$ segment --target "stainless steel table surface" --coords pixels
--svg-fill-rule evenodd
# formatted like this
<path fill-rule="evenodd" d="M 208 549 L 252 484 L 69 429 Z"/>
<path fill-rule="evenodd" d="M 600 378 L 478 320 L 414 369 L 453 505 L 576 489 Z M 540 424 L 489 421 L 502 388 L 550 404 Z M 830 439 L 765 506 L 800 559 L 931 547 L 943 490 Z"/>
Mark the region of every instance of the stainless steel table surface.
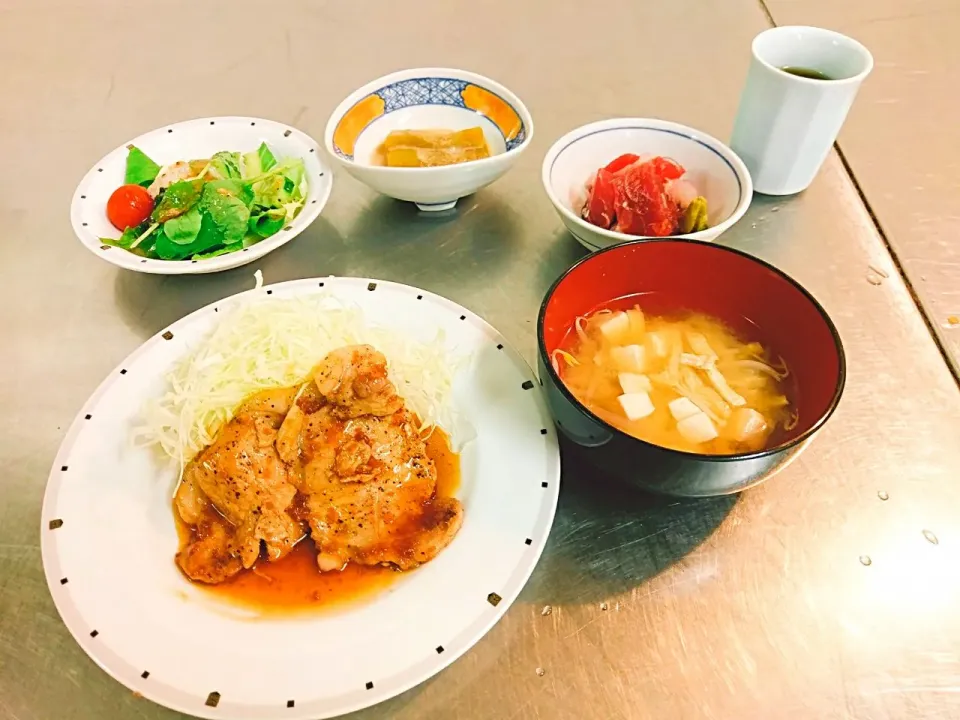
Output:
<path fill-rule="evenodd" d="M 642 2 L 440 2 L 184 2 L 121 4 L 102 0 L 7 2 L 0 5 L 0 159 L 0 332 L 7 362 L 0 376 L 0 494 L 0 717 L 4 720 L 88 720 L 177 717 L 122 688 L 87 659 L 59 620 L 44 583 L 39 546 L 39 509 L 50 464 L 72 416 L 108 371 L 144 340 L 188 311 L 251 286 L 257 266 L 269 282 L 314 275 L 362 275 L 406 282 L 446 295 L 490 320 L 533 362 L 536 312 L 548 284 L 583 253 L 561 226 L 540 187 L 539 164 L 552 139 L 579 124 L 617 114 L 662 115 L 728 137 L 753 37 L 767 22 L 755 0 Z M 560 508 L 544 557 L 514 608 L 474 649 L 433 680 L 356 718 L 625 718 L 932 719 L 960 717 L 960 490 L 958 486 L 960 403 L 956 386 L 843 167 L 833 155 L 809 192 L 788 200 L 757 199 L 747 217 L 722 240 L 782 266 L 810 289 L 833 315 L 845 342 L 849 366 L 848 387 L 837 414 L 806 452 L 781 475 L 742 496 L 686 502 L 653 498 L 613 487 L 565 454 Z M 256 265 L 209 277 L 164 278 L 119 271 L 85 251 L 72 235 L 66 209 L 78 178 L 106 151 L 145 130 L 186 117 L 233 113 L 273 117 L 320 136 L 329 111 L 354 87 L 388 70 L 417 65 L 459 65 L 498 78 L 523 97 L 536 119 L 536 137 L 528 154 L 505 179 L 461 203 L 453 217 L 420 217 L 412 207 L 381 198 L 339 172 L 327 211 L 305 234 Z M 888 276 L 873 285 L 870 265 Z"/>
<path fill-rule="evenodd" d="M 960 1 L 945 0 L 764 0 L 777 24 L 811 24 L 831 28 L 855 37 L 870 49 L 875 59 L 875 70 L 863 86 L 840 137 L 840 147 L 935 332 L 939 336 L 955 373 L 960 377 L 960 103 L 957 98 L 960 87 Z"/>

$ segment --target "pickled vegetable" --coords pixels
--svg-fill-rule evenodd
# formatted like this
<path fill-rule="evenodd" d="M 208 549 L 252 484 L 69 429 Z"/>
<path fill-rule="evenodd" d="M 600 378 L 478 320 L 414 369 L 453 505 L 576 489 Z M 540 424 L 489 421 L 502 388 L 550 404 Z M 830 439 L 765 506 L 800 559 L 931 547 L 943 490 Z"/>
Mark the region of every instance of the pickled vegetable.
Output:
<path fill-rule="evenodd" d="M 374 163 L 393 167 L 429 167 L 449 165 L 487 158 L 491 154 L 482 130 L 480 126 L 459 131 L 441 130 L 402 130 L 392 131 L 378 148 L 374 158 Z"/>

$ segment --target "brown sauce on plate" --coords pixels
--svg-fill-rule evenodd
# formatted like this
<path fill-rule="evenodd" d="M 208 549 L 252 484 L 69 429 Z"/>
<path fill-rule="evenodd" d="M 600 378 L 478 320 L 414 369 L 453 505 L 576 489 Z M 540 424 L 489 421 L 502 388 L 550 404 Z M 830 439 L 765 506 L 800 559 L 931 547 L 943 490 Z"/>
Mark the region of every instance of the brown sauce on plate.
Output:
<path fill-rule="evenodd" d="M 364 566 L 350 562 L 343 571 L 322 573 L 318 570 L 315 543 L 306 535 L 287 556 L 276 562 L 269 562 L 261 558 L 253 567 L 218 585 L 192 584 L 231 604 L 269 614 L 329 609 L 354 601 L 365 599 L 384 589 L 402 575 L 396 569 L 379 566 Z M 452 450 L 448 434 L 436 427 L 425 441 L 427 455 L 433 460 L 437 471 L 437 497 L 449 497 L 455 495 L 461 483 L 460 455 Z M 174 513 L 181 547 L 191 541 L 193 529 L 183 523 L 174 508 Z M 297 520 L 302 510 L 302 497 L 298 493 L 292 514 Z"/>

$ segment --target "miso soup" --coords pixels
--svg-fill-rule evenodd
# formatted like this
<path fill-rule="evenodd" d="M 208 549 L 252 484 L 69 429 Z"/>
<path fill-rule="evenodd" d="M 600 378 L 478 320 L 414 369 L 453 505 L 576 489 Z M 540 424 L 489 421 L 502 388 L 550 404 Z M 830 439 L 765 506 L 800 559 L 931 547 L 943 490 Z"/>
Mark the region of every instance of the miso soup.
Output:
<path fill-rule="evenodd" d="M 627 310 L 601 310 L 578 319 L 564 346 L 553 353 L 552 362 L 565 385 L 584 406 L 609 424 L 630 435 L 659 446 L 701 454 L 726 455 L 760 450 L 771 444 L 772 437 L 796 426 L 797 420 L 788 392 L 789 371 L 782 359 L 776 358 L 758 342 L 744 339 L 715 318 L 696 313 L 668 316 L 645 315 L 639 306 Z"/>

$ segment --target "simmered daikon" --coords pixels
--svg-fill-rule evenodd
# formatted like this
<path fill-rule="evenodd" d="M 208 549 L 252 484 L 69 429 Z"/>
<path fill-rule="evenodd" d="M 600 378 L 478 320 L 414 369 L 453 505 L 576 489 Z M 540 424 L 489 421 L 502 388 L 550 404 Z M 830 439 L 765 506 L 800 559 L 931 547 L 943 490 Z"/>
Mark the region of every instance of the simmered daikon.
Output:
<path fill-rule="evenodd" d="M 373 159 L 374 164 L 392 167 L 431 167 L 455 164 L 488 158 L 491 154 L 482 128 L 478 126 L 462 130 L 396 130 L 391 132 L 377 149 Z"/>

